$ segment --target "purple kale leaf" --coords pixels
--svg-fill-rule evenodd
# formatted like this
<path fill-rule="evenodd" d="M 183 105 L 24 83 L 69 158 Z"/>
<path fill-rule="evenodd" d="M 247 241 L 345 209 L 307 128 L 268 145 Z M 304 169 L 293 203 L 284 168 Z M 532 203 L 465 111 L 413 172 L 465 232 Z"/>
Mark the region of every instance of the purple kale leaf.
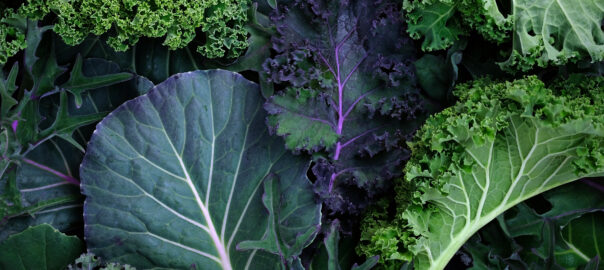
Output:
<path fill-rule="evenodd" d="M 350 1 L 294 1 L 281 1 L 270 17 L 279 33 L 271 39 L 275 56 L 267 60 L 263 65 L 266 78 L 283 89 L 270 98 L 264 106 L 269 113 L 267 123 L 272 131 L 285 139 L 286 147 L 292 151 L 312 153 L 317 157 L 313 171 L 316 177 L 315 187 L 332 213 L 356 213 L 389 187 L 389 180 L 400 175 L 402 162 L 409 156 L 404 146 L 405 142 L 425 116 L 424 101 L 415 84 L 415 78 L 411 64 L 415 57 L 413 45 L 405 33 L 405 26 L 400 14 L 400 2 L 395 0 L 372 1 L 368 0 Z"/>

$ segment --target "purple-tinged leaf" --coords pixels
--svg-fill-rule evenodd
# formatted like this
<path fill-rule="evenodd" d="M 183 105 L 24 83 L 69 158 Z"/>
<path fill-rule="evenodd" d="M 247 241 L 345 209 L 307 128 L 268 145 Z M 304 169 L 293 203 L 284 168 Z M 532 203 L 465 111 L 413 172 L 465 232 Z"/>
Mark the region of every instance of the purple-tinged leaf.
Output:
<path fill-rule="evenodd" d="M 407 156 L 403 150 L 404 142 L 423 119 L 423 100 L 415 86 L 415 79 L 410 63 L 414 60 L 415 52 L 405 32 L 405 26 L 400 14 L 400 5 L 395 1 L 364 1 L 291 1 L 280 4 L 271 17 L 279 34 L 271 39 L 277 55 L 264 63 L 265 74 L 269 81 L 286 88 L 268 99 L 265 108 L 269 113 L 267 123 L 273 132 L 285 138 L 286 147 L 294 152 L 325 153 L 312 170 L 316 177 L 315 188 L 327 203 L 328 209 L 334 212 L 355 212 L 372 201 L 369 197 L 380 193 L 381 189 L 388 186 L 388 180 L 400 174 L 401 163 Z M 348 192 L 351 188 L 361 192 Z M 357 193 L 353 199 L 350 193 Z"/>

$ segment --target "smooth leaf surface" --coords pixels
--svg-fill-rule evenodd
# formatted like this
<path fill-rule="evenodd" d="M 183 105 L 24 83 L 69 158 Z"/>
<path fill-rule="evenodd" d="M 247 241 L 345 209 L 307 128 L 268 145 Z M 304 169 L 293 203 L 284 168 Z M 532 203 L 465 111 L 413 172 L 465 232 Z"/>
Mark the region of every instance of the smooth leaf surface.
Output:
<path fill-rule="evenodd" d="M 220 70 L 179 73 L 155 87 L 145 95 L 123 104 L 100 123 L 91 139 L 80 171 L 83 193 L 87 196 L 84 208 L 85 232 L 89 251 L 109 260 L 130 264 L 138 268 L 261 269 L 275 269 L 280 261 L 279 257 L 260 250 L 238 251 L 236 245 L 245 240 L 260 240 L 264 235 L 268 219 L 262 203 L 262 180 L 271 173 L 283 180 L 282 187 L 294 187 L 309 181 L 303 173 L 308 167 L 307 161 L 286 152 L 279 138 L 270 137 L 264 123 L 266 115 L 262 109 L 263 100 L 257 85 L 234 73 Z M 307 204 L 306 211 L 317 212 L 318 204 Z"/>
<path fill-rule="evenodd" d="M 0 244 L 0 269 L 23 270 L 35 269 L 46 270 L 60 270 L 64 269 L 84 251 L 84 244 L 80 239 L 74 236 L 68 236 L 58 231 L 48 224 L 44 224 L 35 227 L 31 227 L 21 233 L 13 235 Z"/>
<path fill-rule="evenodd" d="M 313 257 L 308 270 L 338 270 L 342 269 L 363 270 L 368 270 L 377 265 L 379 256 L 374 256 L 369 258 L 360 265 L 356 264 L 352 264 L 351 257 L 354 257 L 354 253 L 351 238 L 341 238 L 340 233 L 340 226 L 339 221 L 335 220 L 330 226 L 326 232 L 323 240 L 317 253 Z"/>
<path fill-rule="evenodd" d="M 295 183 L 286 187 L 281 187 L 281 180 L 274 175 L 269 175 L 264 181 L 264 193 L 262 197 L 263 204 L 269 213 L 266 231 L 263 239 L 256 241 L 244 241 L 237 245 L 238 250 L 261 249 L 279 255 L 282 259 L 282 269 L 286 269 L 286 265 L 292 264 L 300 255 L 303 249 L 309 245 L 315 238 L 321 227 L 321 218 L 320 207 L 314 207 L 315 211 L 307 211 L 316 205 L 313 191 L 308 181 L 300 181 L 302 184 Z M 302 176 L 298 179 L 304 179 L 305 170 L 300 170 Z"/>
<path fill-rule="evenodd" d="M 483 269 L 503 269 L 520 265 L 528 269 L 588 269 L 589 263 L 595 263 L 600 255 L 602 236 L 599 229 L 603 226 L 602 214 L 604 210 L 604 202 L 601 198 L 603 193 L 599 189 L 599 181 L 586 179 L 565 185 L 542 194 L 541 200 L 530 200 L 526 203 L 519 204 L 498 217 L 496 221 L 491 222 L 477 233 L 462 248 L 472 256 L 473 265 L 472 270 Z M 535 206 L 541 210 L 549 205 L 552 207 L 547 212 L 539 213 L 531 206 Z"/>

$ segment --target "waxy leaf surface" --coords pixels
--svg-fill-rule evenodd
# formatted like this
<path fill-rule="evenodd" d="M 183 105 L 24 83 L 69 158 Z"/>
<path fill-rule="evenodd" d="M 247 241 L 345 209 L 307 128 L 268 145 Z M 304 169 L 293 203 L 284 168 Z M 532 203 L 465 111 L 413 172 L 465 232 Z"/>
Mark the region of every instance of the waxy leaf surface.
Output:
<path fill-rule="evenodd" d="M 266 115 L 262 107 L 263 100 L 257 85 L 234 73 L 220 70 L 212 70 L 178 74 L 155 87 L 145 95 L 123 104 L 100 123 L 92 137 L 80 171 L 83 193 L 87 196 L 84 208 L 85 234 L 89 251 L 109 260 L 130 264 L 138 268 L 221 269 L 275 269 L 280 261 L 279 256 L 255 249 L 242 251 L 235 247 L 242 241 L 263 239 L 267 225 L 268 214 L 262 203 L 262 180 L 269 175 L 279 176 L 283 188 L 298 186 L 306 192 L 313 193 L 306 175 L 309 163 L 304 158 L 291 155 L 283 148 L 281 139 L 269 136 L 264 121 Z M 292 220 L 301 227 L 317 225 L 318 219 Z M 306 211 L 317 212 L 320 205 L 300 202 Z M 300 209 L 295 209 L 296 215 L 301 215 Z M 297 239 L 285 239 L 292 244 Z"/>

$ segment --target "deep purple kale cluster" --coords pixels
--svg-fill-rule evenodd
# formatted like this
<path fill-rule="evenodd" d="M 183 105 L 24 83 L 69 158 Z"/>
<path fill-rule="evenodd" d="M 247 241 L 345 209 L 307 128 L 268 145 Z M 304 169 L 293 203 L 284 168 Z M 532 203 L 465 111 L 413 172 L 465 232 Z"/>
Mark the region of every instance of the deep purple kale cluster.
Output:
<path fill-rule="evenodd" d="M 293 151 L 315 154 L 315 163 L 311 171 L 316 178 L 315 189 L 331 214 L 358 214 L 391 186 L 391 179 L 401 175 L 403 162 L 408 156 L 405 143 L 426 114 L 423 108 L 424 100 L 416 86 L 412 63 L 415 59 L 416 52 L 412 42 L 405 33 L 405 23 L 401 16 L 399 1 L 296 1 L 280 4 L 270 17 L 278 32 L 272 39 L 273 57 L 265 61 L 263 67 L 267 77 L 281 89 L 266 102 L 265 107 L 270 115 L 267 122 L 272 131 L 285 138 L 287 147 Z"/>

